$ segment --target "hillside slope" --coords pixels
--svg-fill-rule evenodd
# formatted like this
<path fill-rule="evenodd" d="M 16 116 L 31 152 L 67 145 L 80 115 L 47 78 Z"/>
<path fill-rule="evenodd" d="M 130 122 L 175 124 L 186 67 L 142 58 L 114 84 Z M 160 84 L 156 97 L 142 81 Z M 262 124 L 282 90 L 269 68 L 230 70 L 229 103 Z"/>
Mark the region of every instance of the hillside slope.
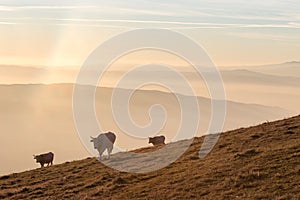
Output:
<path fill-rule="evenodd" d="M 185 154 L 174 163 L 163 169 L 145 174 L 134 174 L 119 172 L 104 166 L 94 158 L 90 158 L 48 167 L 0 177 L 0 198 L 19 199 L 39 198 L 46 199 L 61 199 L 65 198 L 72 199 L 298 199 L 300 192 L 300 115 L 292 118 L 263 124 L 253 127 L 239 129 L 223 133 L 212 152 L 203 159 L 198 159 L 198 153 L 204 137 L 194 139 L 193 143 Z M 154 147 L 135 150 L 140 153 L 155 150 Z M 112 160 L 117 156 L 113 155 Z"/>

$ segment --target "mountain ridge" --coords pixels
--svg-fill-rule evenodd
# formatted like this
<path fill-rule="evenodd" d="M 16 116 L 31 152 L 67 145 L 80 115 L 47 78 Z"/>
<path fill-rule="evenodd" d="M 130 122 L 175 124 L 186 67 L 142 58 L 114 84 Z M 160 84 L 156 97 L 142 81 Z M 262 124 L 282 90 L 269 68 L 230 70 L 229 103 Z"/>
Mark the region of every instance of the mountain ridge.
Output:
<path fill-rule="evenodd" d="M 97 86 L 96 89 L 112 90 L 129 91 L 133 91 L 150 92 L 164 94 L 172 94 L 181 96 L 186 97 L 195 97 L 210 101 L 211 101 L 211 99 L 203 96 L 193 96 L 182 94 L 169 92 L 167 91 L 163 91 L 152 89 L 139 89 L 135 90 L 127 88 L 121 88 L 105 87 L 101 87 Z M 48 84 L 38 83 L 32 83 L 28 84 L 0 84 L 0 87 L 15 87 L 13 86 L 19 87 L 23 87 L 30 86 L 37 87 L 41 86 L 45 87 L 58 86 L 65 86 L 69 87 L 70 86 L 74 87 L 76 85 L 82 87 L 93 87 L 95 86 L 87 85 L 83 85 L 71 83 L 54 83 Z M 231 100 L 225 100 L 228 102 L 234 103 L 242 105 L 243 103 L 244 105 L 261 106 L 271 108 L 281 109 L 287 112 L 288 112 L 288 110 L 278 106 L 271 106 L 255 103 L 247 103 Z"/>

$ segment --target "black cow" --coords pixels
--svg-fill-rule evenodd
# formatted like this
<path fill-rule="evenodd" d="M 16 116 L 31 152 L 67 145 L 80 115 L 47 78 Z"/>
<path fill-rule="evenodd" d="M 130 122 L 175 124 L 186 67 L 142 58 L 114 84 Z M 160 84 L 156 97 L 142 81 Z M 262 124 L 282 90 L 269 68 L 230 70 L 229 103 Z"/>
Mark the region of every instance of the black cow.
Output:
<path fill-rule="evenodd" d="M 41 164 L 41 167 L 44 167 L 44 164 L 47 164 L 48 167 L 50 163 L 51 165 L 53 164 L 54 154 L 51 152 L 48 153 L 37 155 L 33 155 L 34 157 L 35 160 L 36 158 L 36 162 Z"/>
<path fill-rule="evenodd" d="M 165 136 L 157 136 L 153 137 L 154 138 L 149 137 L 149 143 L 151 143 L 155 146 L 158 145 L 165 144 Z"/>

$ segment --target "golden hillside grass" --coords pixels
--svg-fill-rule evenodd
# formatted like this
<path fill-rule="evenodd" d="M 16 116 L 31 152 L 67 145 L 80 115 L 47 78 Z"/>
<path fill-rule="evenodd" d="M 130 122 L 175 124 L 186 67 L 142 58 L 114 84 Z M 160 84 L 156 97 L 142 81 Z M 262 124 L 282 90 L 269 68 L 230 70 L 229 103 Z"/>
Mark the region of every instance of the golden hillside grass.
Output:
<path fill-rule="evenodd" d="M 203 159 L 198 159 L 198 153 L 204 137 L 196 138 L 188 150 L 175 162 L 167 167 L 160 170 L 145 174 L 133 174 L 121 172 L 106 167 L 94 158 L 89 158 L 82 160 L 66 163 L 10 175 L 0 177 L 0 198 L 15 199 L 31 199 L 35 198 L 46 199 L 298 199 L 300 195 L 300 115 L 289 119 L 262 124 L 258 126 L 234 130 L 222 134 L 218 142 L 211 153 Z M 139 153 L 155 150 L 160 147 L 154 147 L 134 150 Z"/>

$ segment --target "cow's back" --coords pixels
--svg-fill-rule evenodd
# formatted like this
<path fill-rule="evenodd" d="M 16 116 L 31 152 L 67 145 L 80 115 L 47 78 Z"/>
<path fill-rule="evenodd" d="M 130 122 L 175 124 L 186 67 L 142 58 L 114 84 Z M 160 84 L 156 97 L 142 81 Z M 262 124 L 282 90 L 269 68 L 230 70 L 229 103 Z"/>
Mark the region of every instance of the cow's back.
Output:
<path fill-rule="evenodd" d="M 100 147 L 103 148 L 107 148 L 113 146 L 114 142 L 115 142 L 116 138 L 115 134 L 111 132 L 107 132 L 109 133 L 103 133 L 98 136 L 99 144 Z"/>
<path fill-rule="evenodd" d="M 52 162 L 54 158 L 54 154 L 51 152 L 48 153 L 40 155 L 41 156 L 44 163 L 48 163 Z"/>
<path fill-rule="evenodd" d="M 50 153 L 45 154 L 45 160 L 48 162 L 52 162 L 54 158 L 54 154 L 52 152 L 48 152 Z"/>
<path fill-rule="evenodd" d="M 155 136 L 157 137 L 149 138 L 149 143 L 153 143 L 151 144 L 155 145 L 165 144 L 165 136 Z"/>
<path fill-rule="evenodd" d="M 116 139 L 116 135 L 114 133 L 110 132 L 106 133 L 105 134 L 105 135 L 112 144 L 114 144 L 114 143 Z"/>

